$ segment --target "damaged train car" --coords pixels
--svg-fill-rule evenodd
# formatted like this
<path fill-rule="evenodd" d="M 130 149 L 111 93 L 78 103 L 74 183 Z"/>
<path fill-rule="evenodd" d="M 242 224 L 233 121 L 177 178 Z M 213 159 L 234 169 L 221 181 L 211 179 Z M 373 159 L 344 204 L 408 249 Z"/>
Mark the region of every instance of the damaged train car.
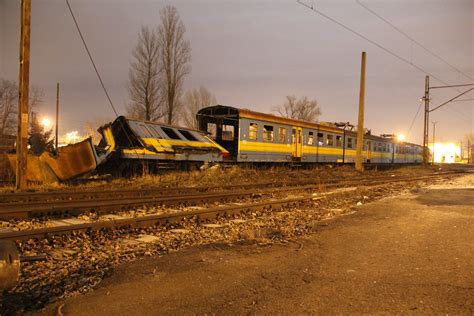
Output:
<path fill-rule="evenodd" d="M 228 155 L 228 151 L 200 131 L 157 123 L 127 118 L 119 115 L 114 121 L 99 128 L 102 138 L 99 144 L 95 147 L 90 138 L 78 143 L 58 148 L 55 154 L 45 152 L 38 156 L 28 153 L 28 166 L 27 177 L 30 182 L 45 183 L 70 180 L 86 174 L 112 174 L 116 176 L 128 176 L 148 172 L 153 173 L 161 169 L 179 168 L 184 169 L 190 169 L 197 168 L 207 162 L 218 162 Z M 1 179 L 14 179 L 16 167 L 16 154 L 3 154 L 0 158 Z"/>

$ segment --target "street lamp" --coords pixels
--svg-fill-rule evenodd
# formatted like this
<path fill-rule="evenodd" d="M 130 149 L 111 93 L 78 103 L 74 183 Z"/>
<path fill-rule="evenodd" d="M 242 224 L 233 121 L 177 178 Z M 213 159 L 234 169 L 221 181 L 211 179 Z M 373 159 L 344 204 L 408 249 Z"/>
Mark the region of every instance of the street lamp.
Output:
<path fill-rule="evenodd" d="M 49 119 L 45 117 L 45 119 L 44 117 L 41 121 L 41 125 L 46 129 L 47 129 L 51 126 L 51 122 L 50 119 Z"/>

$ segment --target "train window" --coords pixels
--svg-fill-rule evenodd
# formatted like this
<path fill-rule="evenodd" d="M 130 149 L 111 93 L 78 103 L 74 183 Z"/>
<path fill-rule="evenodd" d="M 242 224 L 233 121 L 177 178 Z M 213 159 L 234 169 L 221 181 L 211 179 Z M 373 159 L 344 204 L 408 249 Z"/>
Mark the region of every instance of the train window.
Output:
<path fill-rule="evenodd" d="M 263 127 L 263 140 L 266 141 L 273 141 L 274 137 L 274 128 L 273 126 L 265 125 Z"/>
<path fill-rule="evenodd" d="M 326 144 L 328 146 L 333 146 L 334 144 L 334 139 L 333 135 L 329 135 L 329 134 L 327 135 Z"/>
<path fill-rule="evenodd" d="M 162 137 L 158 130 L 160 128 L 158 128 L 154 126 L 149 126 L 150 129 L 153 133 L 155 138 L 161 139 Z"/>
<path fill-rule="evenodd" d="M 222 128 L 222 140 L 225 140 L 230 141 L 234 140 L 234 126 L 232 125 L 223 125 Z"/>
<path fill-rule="evenodd" d="M 310 131 L 308 135 L 308 139 L 307 144 L 309 145 L 313 145 L 314 141 L 314 139 L 313 132 Z"/>
<path fill-rule="evenodd" d="M 138 125 L 141 127 L 142 135 L 140 135 L 148 138 L 153 138 L 153 136 L 146 126 L 143 124 Z"/>
<path fill-rule="evenodd" d="M 317 138 L 318 146 L 322 146 L 323 145 L 324 135 L 323 133 L 317 133 Z"/>
<path fill-rule="evenodd" d="M 278 139 L 280 143 L 286 143 L 286 128 L 282 127 L 279 127 L 278 134 L 279 139 L 278 137 Z"/>
<path fill-rule="evenodd" d="M 336 136 L 336 147 L 341 147 L 342 145 L 342 136 Z"/>
<path fill-rule="evenodd" d="M 198 141 L 198 139 L 190 132 L 186 130 L 182 130 L 180 129 L 178 130 L 187 140 L 192 141 Z"/>
<path fill-rule="evenodd" d="M 258 123 L 250 123 L 249 128 L 249 140 L 257 140 Z"/>
<path fill-rule="evenodd" d="M 352 142 L 353 140 L 350 136 L 347 140 L 347 148 L 353 148 L 353 142 Z"/>
<path fill-rule="evenodd" d="M 171 128 L 165 127 L 161 127 L 161 128 L 166 134 L 169 138 L 174 139 L 179 139 L 177 140 L 181 139 L 177 133 Z"/>
<path fill-rule="evenodd" d="M 207 123 L 207 131 L 212 139 L 216 139 L 217 135 L 217 125 L 214 123 Z"/>

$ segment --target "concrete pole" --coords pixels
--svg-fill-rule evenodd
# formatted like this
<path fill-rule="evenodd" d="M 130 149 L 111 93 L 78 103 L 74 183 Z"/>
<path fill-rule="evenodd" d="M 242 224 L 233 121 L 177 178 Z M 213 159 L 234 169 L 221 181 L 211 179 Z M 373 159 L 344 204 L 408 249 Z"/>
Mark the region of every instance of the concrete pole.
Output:
<path fill-rule="evenodd" d="M 359 105 L 358 122 L 357 141 L 356 154 L 355 169 L 358 171 L 362 171 L 364 170 L 362 161 L 363 159 L 364 130 L 364 111 L 365 89 L 365 80 L 366 58 L 366 52 L 362 52 L 361 67 L 360 88 Z"/>
<path fill-rule="evenodd" d="M 425 76 L 425 91 L 424 98 L 423 98 L 425 102 L 424 119 L 424 126 L 423 145 L 423 165 L 425 168 L 428 164 L 429 151 L 428 150 L 429 117 L 429 76 Z"/>
<path fill-rule="evenodd" d="M 29 113 L 28 109 L 29 105 L 29 72 L 30 50 L 30 22 L 31 0 L 21 0 L 21 21 L 20 44 L 19 75 L 19 99 L 18 124 L 16 154 L 17 163 L 16 174 L 16 190 L 25 190 L 27 187 L 27 153 Z"/>
<path fill-rule="evenodd" d="M 57 83 L 56 104 L 56 114 L 55 131 L 55 149 L 58 150 L 58 124 L 59 118 L 58 120 L 59 114 L 59 83 Z"/>

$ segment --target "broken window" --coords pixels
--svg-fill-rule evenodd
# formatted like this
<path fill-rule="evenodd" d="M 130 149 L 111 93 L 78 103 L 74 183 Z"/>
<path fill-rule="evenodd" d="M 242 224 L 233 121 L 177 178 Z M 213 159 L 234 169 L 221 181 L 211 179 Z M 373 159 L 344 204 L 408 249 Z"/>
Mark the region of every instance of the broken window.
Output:
<path fill-rule="evenodd" d="M 274 132 L 274 128 L 273 126 L 265 125 L 263 127 L 263 140 L 266 141 L 273 141 L 274 135 L 273 130 Z"/>
<path fill-rule="evenodd" d="M 234 140 L 234 126 L 232 125 L 223 125 L 222 128 L 222 140 L 225 140 L 230 141 Z"/>
<path fill-rule="evenodd" d="M 286 128 L 282 127 L 279 127 L 279 142 L 282 143 L 286 143 Z"/>
<path fill-rule="evenodd" d="M 194 141 L 198 141 L 198 140 L 194 135 L 193 136 L 191 132 L 186 130 L 180 130 L 182 129 L 178 130 L 187 140 Z"/>
<path fill-rule="evenodd" d="M 311 130 L 308 134 L 308 139 L 307 144 L 309 145 L 313 145 L 314 141 L 313 131 L 312 133 Z"/>
<path fill-rule="evenodd" d="M 207 131 L 212 139 L 216 139 L 217 135 L 217 127 L 215 123 L 207 123 Z"/>
<path fill-rule="evenodd" d="M 177 140 L 181 139 L 177 133 L 171 128 L 165 127 L 161 127 L 162 129 L 170 139 L 177 139 Z"/>
<path fill-rule="evenodd" d="M 250 123 L 249 128 L 249 140 L 257 140 L 258 123 Z"/>

